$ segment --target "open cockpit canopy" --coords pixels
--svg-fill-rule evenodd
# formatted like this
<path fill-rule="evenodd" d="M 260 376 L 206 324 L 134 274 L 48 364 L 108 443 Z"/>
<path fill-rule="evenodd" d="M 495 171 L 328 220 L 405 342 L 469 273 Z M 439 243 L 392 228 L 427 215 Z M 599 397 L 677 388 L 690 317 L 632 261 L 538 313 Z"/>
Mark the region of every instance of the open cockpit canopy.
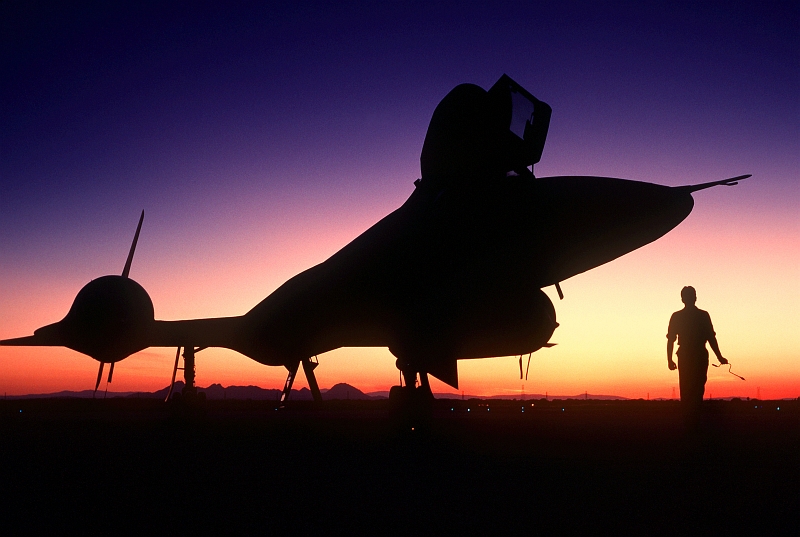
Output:
<path fill-rule="evenodd" d="M 552 109 L 549 105 L 539 100 L 508 76 L 504 74 L 492 87 L 488 93 L 491 101 L 498 101 L 497 108 L 503 116 L 503 123 L 512 136 L 507 139 L 509 159 L 507 165 L 509 171 L 534 165 L 540 161 L 546 139 L 550 121 Z"/>
<path fill-rule="evenodd" d="M 488 92 L 473 84 L 462 84 L 453 89 L 439 104 L 433 114 L 421 153 L 421 168 L 423 179 L 440 182 L 480 180 L 513 172 L 525 175 L 527 168 L 540 161 L 547 134 L 552 110 L 549 105 L 537 99 L 507 75 L 503 75 Z"/>

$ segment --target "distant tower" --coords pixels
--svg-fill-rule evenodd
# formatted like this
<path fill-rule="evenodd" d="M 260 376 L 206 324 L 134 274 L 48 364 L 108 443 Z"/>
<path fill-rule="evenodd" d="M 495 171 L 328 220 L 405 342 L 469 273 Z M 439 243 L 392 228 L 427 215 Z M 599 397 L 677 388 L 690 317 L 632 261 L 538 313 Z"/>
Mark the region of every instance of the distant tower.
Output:
<path fill-rule="evenodd" d="M 672 399 L 676 399 L 676 394 L 675 387 L 672 387 Z"/>
<path fill-rule="evenodd" d="M 757 387 L 757 393 L 756 398 L 760 400 L 761 399 L 760 392 L 760 387 Z"/>

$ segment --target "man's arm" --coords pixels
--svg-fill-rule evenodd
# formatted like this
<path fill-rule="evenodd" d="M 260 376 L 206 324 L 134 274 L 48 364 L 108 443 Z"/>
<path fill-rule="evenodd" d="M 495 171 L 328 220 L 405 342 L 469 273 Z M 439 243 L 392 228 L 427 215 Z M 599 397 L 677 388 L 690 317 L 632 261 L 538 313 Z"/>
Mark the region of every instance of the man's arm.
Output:
<path fill-rule="evenodd" d="M 672 357 L 674 345 L 674 338 L 670 338 L 668 334 L 667 350 L 667 354 L 668 366 L 670 370 L 674 370 L 678 367 L 673 360 Z"/>
<path fill-rule="evenodd" d="M 674 312 L 670 319 L 668 327 L 667 340 L 667 356 L 668 366 L 671 371 L 677 369 L 677 366 L 673 360 L 672 357 L 674 347 L 674 343 L 677 337 L 677 332 L 675 328 L 675 315 Z"/>
<path fill-rule="evenodd" d="M 706 311 L 706 315 L 708 324 L 709 335 L 707 339 L 709 344 L 710 345 L 720 364 L 727 364 L 728 360 L 723 357 L 719 348 L 718 343 L 715 336 L 715 331 L 713 330 L 713 326 L 710 317 Z"/>
<path fill-rule="evenodd" d="M 708 340 L 708 342 L 716 356 L 718 360 L 721 364 L 727 364 L 728 360 L 722 356 L 721 352 L 718 345 L 715 335 L 712 335 Z"/>

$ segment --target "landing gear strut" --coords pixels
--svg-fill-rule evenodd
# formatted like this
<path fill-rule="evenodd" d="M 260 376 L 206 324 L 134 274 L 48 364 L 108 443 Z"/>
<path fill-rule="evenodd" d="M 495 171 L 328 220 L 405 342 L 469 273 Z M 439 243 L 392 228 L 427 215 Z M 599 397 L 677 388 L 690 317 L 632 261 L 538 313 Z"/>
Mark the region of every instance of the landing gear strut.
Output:
<path fill-rule="evenodd" d="M 186 346 L 188 347 L 178 347 L 176 355 L 171 384 L 167 395 L 165 401 L 169 401 L 173 393 L 176 376 L 178 370 L 183 369 L 184 375 L 184 386 L 179 394 L 175 394 L 176 399 L 179 395 L 186 401 L 205 400 L 205 393 L 198 393 L 195 384 L 195 354 L 207 347 L 196 348 L 193 346 Z M 184 367 L 178 368 L 182 348 L 183 348 Z"/>
<path fill-rule="evenodd" d="M 405 431 L 415 431 L 427 428 L 431 418 L 434 400 L 427 373 L 423 371 L 418 371 L 411 365 L 398 359 L 396 365 L 401 373 L 401 385 L 390 387 L 389 399 L 393 415 L 399 423 L 401 429 Z"/>
<path fill-rule="evenodd" d="M 195 380 L 195 350 L 193 346 L 185 348 L 183 353 L 184 361 L 184 376 L 185 384 L 182 390 L 182 394 L 185 396 L 189 395 L 193 396 L 197 394 L 197 389 L 194 382 Z"/>
<path fill-rule="evenodd" d="M 321 393 L 313 370 L 319 365 L 318 359 L 314 356 L 314 360 L 307 358 L 288 366 L 286 366 L 288 370 L 288 375 L 281 395 L 279 404 L 280 408 L 284 408 L 287 401 L 291 393 L 291 389 L 299 368 L 300 363 L 302 363 L 304 372 L 309 385 L 314 401 L 318 403 L 322 401 Z"/>
<path fill-rule="evenodd" d="M 418 393 L 433 400 L 433 396 L 430 385 L 427 372 L 419 371 L 413 366 L 397 358 L 396 367 L 400 370 L 401 376 L 401 384 L 398 386 L 393 386 L 390 391 L 390 400 L 392 393 Z"/>

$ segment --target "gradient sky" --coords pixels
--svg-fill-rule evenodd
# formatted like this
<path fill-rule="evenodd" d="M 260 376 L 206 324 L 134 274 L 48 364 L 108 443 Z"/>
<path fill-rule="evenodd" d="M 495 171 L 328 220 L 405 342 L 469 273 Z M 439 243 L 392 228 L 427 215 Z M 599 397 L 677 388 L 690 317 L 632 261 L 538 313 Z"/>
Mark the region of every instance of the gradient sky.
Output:
<path fill-rule="evenodd" d="M 665 336 L 669 315 L 681 307 L 679 292 L 684 284 L 697 287 L 699 307 L 710 311 L 723 353 L 747 382 L 711 367 L 706 395 L 775 398 L 800 396 L 800 18 L 797 2 L 630 2 L 499 2 L 468 8 L 457 2 L 345 3 L 225 3 L 99 2 L 79 4 L 8 1 L 0 3 L 0 334 L 0 338 L 20 337 L 65 316 L 77 291 L 93 277 L 121 273 L 140 211 L 147 213 L 130 275 L 150 292 L 158 320 L 243 314 L 294 274 L 324 260 L 398 206 L 413 192 L 425 131 L 436 104 L 457 84 L 471 81 L 487 89 L 505 72 L 554 109 L 549 136 L 536 175 L 601 175 L 681 186 L 749 173 L 754 177 L 733 188 L 719 187 L 695 194 L 695 210 L 680 226 L 656 242 L 611 263 L 563 282 L 564 301 L 548 288 L 561 325 L 551 339 L 559 345 L 533 354 L 528 382 L 519 381 L 516 357 L 459 362 L 461 388 L 467 393 L 600 393 L 634 397 L 672 397 L 678 375 L 666 369 Z M 8 395 L 93 388 L 98 362 L 65 348 L 0 348 L 0 390 Z M 321 356 L 318 377 L 322 388 L 345 381 L 367 391 L 388 389 L 399 377 L 387 349 L 341 349 Z M 212 349 L 198 355 L 198 382 L 282 387 L 286 370 L 263 366 L 231 351 Z M 156 390 L 169 382 L 175 349 L 147 349 L 116 365 L 112 390 Z M 434 380 L 434 391 L 453 391 Z"/>

